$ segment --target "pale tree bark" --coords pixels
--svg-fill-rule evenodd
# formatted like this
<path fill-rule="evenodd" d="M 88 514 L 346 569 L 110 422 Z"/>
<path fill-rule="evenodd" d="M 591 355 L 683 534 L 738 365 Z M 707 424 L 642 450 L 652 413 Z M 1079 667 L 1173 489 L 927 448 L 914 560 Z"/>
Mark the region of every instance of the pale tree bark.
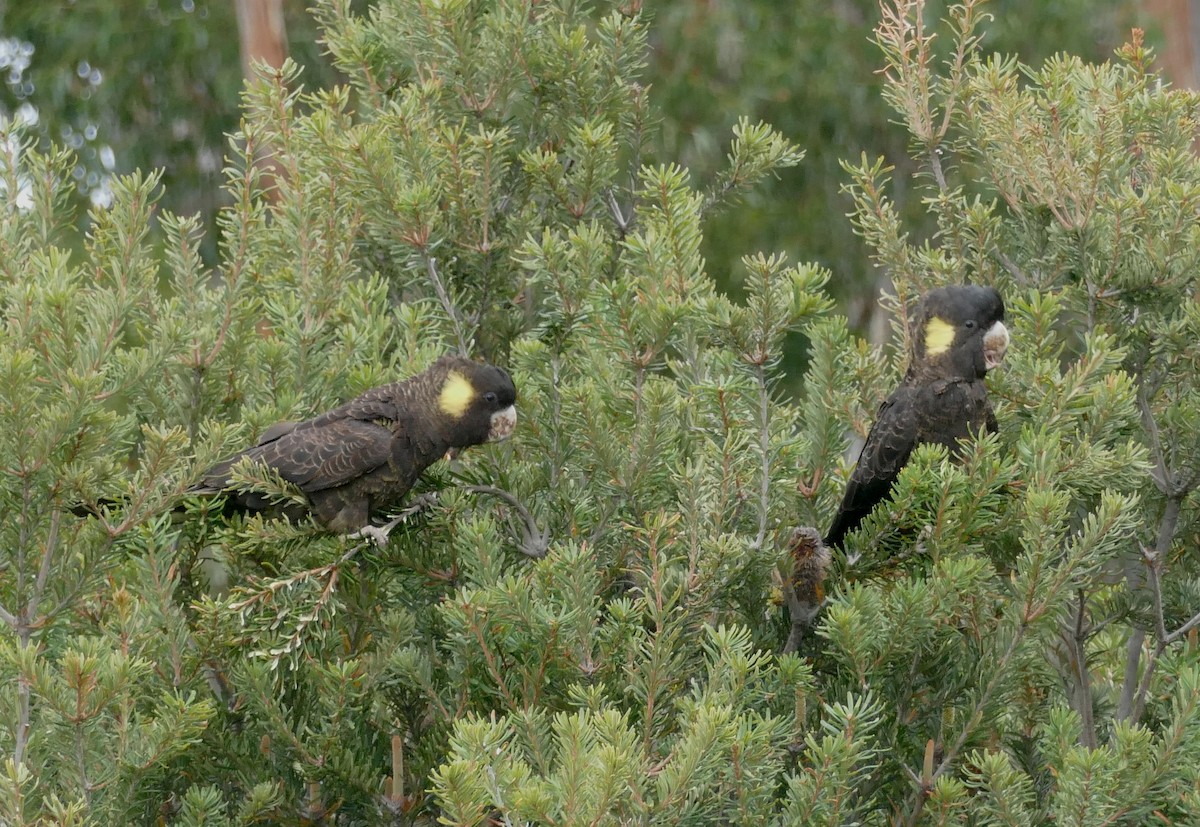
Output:
<path fill-rule="evenodd" d="M 1200 54 L 1200 0 L 1143 0 L 1142 6 L 1145 12 L 1154 22 L 1155 28 L 1162 34 L 1164 45 L 1158 57 L 1158 63 L 1168 79 L 1176 88 L 1200 89 L 1200 67 L 1196 66 Z"/>
<path fill-rule="evenodd" d="M 252 63 L 262 61 L 277 69 L 281 67 L 287 55 L 287 45 L 283 11 L 283 0 L 234 0 L 239 27 L 241 56 L 244 76 L 250 80 Z"/>
<path fill-rule="evenodd" d="M 287 43 L 282 0 L 234 0 L 239 28 L 241 58 L 244 78 L 248 82 L 253 81 L 253 68 L 256 63 L 264 63 L 277 70 L 281 68 L 287 56 Z M 277 200 L 278 192 L 275 183 L 283 172 L 271 146 L 264 146 L 259 149 L 254 162 L 263 175 L 264 190 L 272 201 Z"/>

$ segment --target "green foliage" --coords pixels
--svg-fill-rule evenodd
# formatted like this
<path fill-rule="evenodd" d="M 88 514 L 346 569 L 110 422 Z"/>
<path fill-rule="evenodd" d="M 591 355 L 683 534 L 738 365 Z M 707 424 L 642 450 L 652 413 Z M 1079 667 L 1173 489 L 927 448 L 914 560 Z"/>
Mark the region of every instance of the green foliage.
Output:
<path fill-rule="evenodd" d="M 919 2 L 888 9 L 877 35 L 888 64 L 886 96 L 910 131 L 925 172 L 918 180 L 938 227 L 937 243 L 913 244 L 890 198 L 885 165 L 866 159 L 848 168 L 857 228 L 894 280 L 900 307 L 931 285 L 967 281 L 998 283 L 1007 297 L 1015 346 L 1005 369 L 988 381 L 999 402 L 1000 440 L 982 442 L 955 468 L 936 452 L 919 450 L 898 483 L 892 507 L 869 518 L 864 534 L 893 549 L 886 566 L 901 565 L 902 577 L 882 589 L 872 578 L 833 599 L 823 628 L 842 686 L 870 688 L 893 699 L 877 779 L 890 789 L 911 788 L 899 811 L 954 823 L 1138 823 L 1154 811 L 1173 819 L 1187 775 L 1169 767 L 1195 721 L 1189 703 L 1191 675 L 1174 677 L 1151 699 L 1157 663 L 1194 624 L 1195 607 L 1167 609 L 1163 598 L 1195 575 L 1179 552 L 1195 542 L 1195 512 L 1189 505 L 1197 454 L 1193 428 L 1192 372 L 1175 370 L 1195 342 L 1162 343 L 1166 330 L 1186 326 L 1194 302 L 1195 280 L 1185 240 L 1196 222 L 1179 211 L 1198 168 L 1191 147 L 1197 100 L 1189 93 L 1157 90 L 1139 41 L 1124 48 L 1119 63 L 1091 66 L 1075 58 L 1055 57 L 1039 69 L 978 54 L 979 2 L 955 8 L 950 23 L 961 57 L 937 69 Z M 1170 705 L 1154 715 L 1162 729 L 1137 727 L 1146 706 Z M 1112 637 L 1099 633 L 1109 623 L 1123 630 Z M 900 318 L 900 340 L 911 336 Z"/>
<path fill-rule="evenodd" d="M 500 721 L 475 719 L 460 723 L 450 743 L 450 760 L 433 775 L 434 792 L 447 803 L 444 817 L 452 823 L 481 824 L 495 808 L 524 820 L 576 823 L 604 821 L 705 824 L 720 821 L 760 823 L 774 812 L 777 779 L 786 757 L 785 747 L 791 727 L 787 702 L 809 677 L 798 661 L 786 657 L 778 661 L 754 648 L 746 630 L 708 628 L 705 637 L 703 672 L 689 694 L 677 700 L 677 722 L 655 742 L 645 741 L 646 731 L 610 701 L 601 699 L 593 688 L 576 684 L 572 690 L 577 711 L 556 713 L 551 719 L 541 709 L 515 713 Z"/>
<path fill-rule="evenodd" d="M 55 800 L 79 801 L 95 824 L 142 819 L 157 811 L 183 823 L 246 822 L 259 816 L 373 818 L 383 811 L 434 812 L 424 782 L 444 759 L 455 722 L 470 713 L 564 714 L 580 702 L 625 711 L 648 765 L 677 739 L 679 667 L 706 662 L 700 631 L 752 615 L 754 628 L 713 650 L 721 700 L 697 699 L 694 738 L 747 752 L 743 808 L 769 807 L 789 725 L 720 689 L 741 657 L 788 709 L 800 665 L 778 674 L 757 651 L 772 642 L 775 621 L 764 598 L 775 562 L 773 532 L 791 511 L 774 466 L 795 464 L 796 435 L 771 399 L 781 337 L 827 309 L 821 271 L 762 256 L 749 262 L 761 289 L 744 309 L 715 293 L 702 268 L 698 212 L 800 157 L 768 127 L 743 123 L 732 137 L 728 176 L 703 196 L 680 167 L 643 167 L 645 25 L 612 12 L 594 23 L 569 6 L 471 8 L 397 3 L 358 19 L 341 3 L 321 8 L 330 51 L 357 87 L 303 94 L 293 66 L 265 76 L 247 93 L 244 128 L 231 150 L 218 270 L 203 265 L 199 222 L 165 213 L 163 255 L 156 256 L 146 233 L 158 179 L 121 178 L 75 257 L 73 221 L 63 194 L 72 159 L 10 144 L 8 191 L 28 191 L 31 209 L 10 202 L 4 232 L 8 325 L 5 435 L 17 474 L 5 490 L 16 552 L 2 602 L 15 637 L 7 671 L 27 677 L 7 693 L 6 746 L 38 776 L 12 781 L 29 819 L 52 813 Z M 302 417 L 366 388 L 415 371 L 449 348 L 508 362 L 518 378 L 529 443 L 473 452 L 453 472 L 476 486 L 451 492 L 381 552 L 292 525 L 222 519 L 212 505 L 181 496 L 200 470 L 274 421 Z M 74 728 L 55 723 L 72 675 L 107 687 Z M 690 796 L 690 757 L 663 790 L 664 808 Z M 286 497 L 286 485 L 248 469 L 244 482 Z M 279 162 L 270 179 L 249 161 L 269 145 Z M 383 785 L 394 735 L 398 777 Z M 81 520 L 66 510 L 78 502 L 97 513 Z M 134 619 L 110 628 L 117 603 Z"/>
<path fill-rule="evenodd" d="M 897 286 L 889 305 L 903 311 L 928 287 L 962 280 L 996 284 L 1006 297 L 1014 344 L 1006 367 L 988 379 L 1001 427 L 951 461 L 943 449 L 918 448 L 893 493 L 832 564 L 826 606 L 798 654 L 777 654 L 791 630 L 779 597 L 792 527 L 827 524 L 849 470 L 843 453 L 900 374 L 911 333 L 901 312 L 885 350 L 854 340 L 825 293 L 828 271 L 744 249 L 745 296 L 735 302 L 717 289 L 704 258 L 705 217 L 801 156 L 775 129 L 743 119 L 732 132 L 725 168 L 698 184 L 684 166 L 643 162 L 656 119 L 645 92 L 648 28 L 631 9 L 578 9 L 574 3 L 385 2 L 361 17 L 340 1 L 318 7 L 327 46 L 351 85 L 305 93 L 291 64 L 247 90 L 242 128 L 230 144 L 217 268 L 203 264 L 201 223 L 163 211 L 161 246 L 148 231 L 160 195 L 157 176 L 122 177 L 80 234 L 68 195 L 72 155 L 37 152 L 21 134 L 2 135 L 5 202 L 0 213 L 0 437 L 3 441 L 0 677 L 0 819 L 13 824 L 492 823 L 1003 824 L 1187 822 L 1195 817 L 1200 686 L 1195 640 L 1198 444 L 1194 214 L 1196 96 L 1159 89 L 1137 42 L 1103 67 L 1060 56 L 1035 69 L 979 52 L 980 4 L 952 8 L 939 59 L 919 4 L 887 6 L 877 36 L 886 64 L 886 97 L 908 130 L 933 237 L 916 242 L 884 160 L 846 164 L 853 228 Z M 522 421 L 510 442 L 474 449 L 426 475 L 415 507 L 384 549 L 290 523 L 226 517 L 185 490 L 212 463 L 276 421 L 304 418 L 372 386 L 416 372 L 450 349 L 506 364 L 516 379 Z M 809 342 L 809 367 L 794 398 L 780 393 L 784 341 L 797 332 Z M 295 495 L 277 476 L 246 467 L 242 482 L 281 498 Z M 269 146 L 279 164 L 269 175 L 251 162 Z"/>

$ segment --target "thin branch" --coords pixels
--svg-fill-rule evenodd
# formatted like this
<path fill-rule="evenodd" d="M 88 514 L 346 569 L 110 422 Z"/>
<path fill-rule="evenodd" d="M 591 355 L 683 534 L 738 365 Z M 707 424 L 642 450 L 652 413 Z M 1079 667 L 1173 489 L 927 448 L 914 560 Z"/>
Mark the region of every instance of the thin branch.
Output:
<path fill-rule="evenodd" d="M 459 354 L 463 356 L 468 356 L 470 351 L 469 344 L 460 316 L 448 293 L 437 269 L 436 259 L 431 256 L 425 255 L 424 257 L 426 268 L 439 300 L 450 319 L 454 328 Z"/>
<path fill-rule="evenodd" d="M 1126 646 L 1126 664 L 1121 693 L 1118 706 L 1117 719 L 1121 721 L 1130 720 L 1134 703 L 1134 698 L 1138 682 L 1138 674 L 1141 654 L 1145 641 L 1146 633 L 1144 629 L 1134 628 L 1131 633 Z"/>
<path fill-rule="evenodd" d="M 1161 589 L 1161 558 L 1156 552 L 1143 548 L 1142 553 L 1148 564 L 1148 582 L 1153 600 L 1155 632 L 1160 643 L 1164 642 L 1167 636 Z"/>
<path fill-rule="evenodd" d="M 933 174 L 941 194 L 945 195 L 948 190 L 948 186 L 941 161 L 938 145 L 930 148 L 928 153 Z"/>
<path fill-rule="evenodd" d="M 1144 711 L 1146 700 L 1158 658 L 1164 649 L 1159 642 L 1148 658 L 1141 678 L 1134 694 L 1134 700 L 1128 720 L 1132 722 L 1139 720 Z"/>
<path fill-rule="evenodd" d="M 995 258 L 1017 283 L 1023 286 L 1027 286 L 1031 283 L 1029 277 L 1003 252 L 998 249 L 992 252 Z"/>
<path fill-rule="evenodd" d="M 28 622 L 33 623 L 37 621 L 37 606 L 44 591 L 49 577 L 58 543 L 58 536 L 61 523 L 62 512 L 56 508 L 52 513 L 44 551 L 36 580 L 33 594 L 29 597 L 28 612 Z"/>
<path fill-rule="evenodd" d="M 1143 713 L 1152 678 L 1159 658 L 1169 645 L 1200 622 L 1200 613 L 1174 633 L 1168 634 L 1166 628 L 1161 586 L 1162 567 L 1174 538 L 1184 494 L 1179 488 L 1167 464 L 1160 433 L 1149 400 L 1144 372 L 1135 395 L 1143 424 L 1149 437 L 1149 443 L 1155 465 L 1150 477 L 1167 498 L 1154 549 L 1142 549 L 1143 558 L 1147 565 L 1147 584 L 1150 588 L 1154 609 L 1153 620 L 1157 639 L 1154 648 L 1148 653 L 1140 681 L 1136 678 L 1146 633 L 1140 630 L 1134 630 L 1127 645 L 1125 674 L 1118 710 L 1119 720 L 1137 721 Z"/>
<path fill-rule="evenodd" d="M 246 164 L 237 187 L 238 202 L 236 206 L 238 225 L 237 245 L 229 259 L 230 265 L 224 273 L 224 306 L 220 326 L 211 347 L 205 355 L 200 356 L 200 343 L 196 341 L 194 367 L 203 369 L 212 365 L 222 350 L 233 321 L 235 308 L 239 305 L 238 292 L 241 280 L 249 255 L 251 218 L 253 214 L 253 189 L 261 175 L 260 169 L 254 162 L 258 135 L 251 130 L 247 130 L 245 136 L 245 151 Z"/>
<path fill-rule="evenodd" d="M 1138 721 L 1143 712 L 1157 662 L 1168 646 L 1200 622 L 1200 613 L 1173 633 L 1168 634 L 1166 630 L 1161 584 L 1162 566 L 1173 540 L 1183 500 L 1180 496 L 1170 496 L 1160 524 L 1155 550 L 1142 549 L 1143 556 L 1147 563 L 1147 579 L 1154 605 L 1154 620 L 1157 642 L 1148 656 L 1141 679 L 1137 686 L 1127 720 Z"/>
<path fill-rule="evenodd" d="M 609 189 L 606 194 L 608 206 L 616 224 L 618 232 L 618 237 L 622 239 L 626 236 L 632 223 L 633 213 L 632 208 L 628 218 L 623 214 L 620 206 L 616 199 L 615 193 L 613 189 Z"/>
<path fill-rule="evenodd" d="M 75 747 L 75 759 L 79 786 L 83 791 L 85 800 L 89 805 L 92 801 L 94 788 L 89 776 L 87 768 L 87 754 L 83 731 L 84 727 L 83 721 L 79 721 L 73 727 Z"/>
<path fill-rule="evenodd" d="M 762 549 L 767 533 L 769 512 L 770 454 L 769 427 L 770 422 L 769 393 L 766 382 L 765 368 L 759 361 L 756 365 L 756 378 L 759 396 L 759 431 L 761 474 L 759 497 L 759 527 L 751 548 Z"/>
<path fill-rule="evenodd" d="M 603 511 L 594 522 L 593 529 L 586 542 L 590 545 L 596 545 L 607 530 L 609 522 L 613 516 L 618 510 L 620 503 L 619 498 L 614 495 L 609 498 L 606 502 Z"/>
<path fill-rule="evenodd" d="M 24 762 L 24 753 L 28 744 L 31 730 L 32 692 L 31 682 L 19 675 L 17 688 L 18 704 L 17 720 L 14 735 L 13 760 L 14 765 L 19 766 Z M 22 642 L 22 648 L 28 648 L 31 644 L 27 639 Z"/>
<path fill-rule="evenodd" d="M 505 827 L 514 827 L 508 815 L 508 810 L 507 806 L 504 802 L 500 787 L 497 781 L 495 770 L 490 764 L 486 768 L 486 774 L 488 778 L 488 790 L 498 813 Z"/>
<path fill-rule="evenodd" d="M 1086 645 L 1088 634 L 1086 595 L 1083 589 L 1077 591 L 1078 605 L 1075 621 L 1072 645 L 1074 651 L 1072 657 L 1076 665 L 1076 684 L 1075 689 L 1082 728 L 1080 739 L 1081 745 L 1089 749 L 1095 749 L 1097 744 L 1089 671 L 1086 659 Z"/>
<path fill-rule="evenodd" d="M 1155 470 L 1151 472 L 1151 476 L 1160 490 L 1169 497 L 1174 494 L 1174 481 L 1167 466 L 1159 430 L 1148 400 L 1143 381 L 1139 385 L 1136 396 L 1143 423 L 1150 438 L 1149 442 L 1155 463 Z"/>
<path fill-rule="evenodd" d="M 504 501 L 514 509 L 522 520 L 522 541 L 518 549 L 529 558 L 540 559 L 546 556 L 549 544 L 549 532 L 541 530 L 529 510 L 518 500 L 516 496 L 505 490 L 489 485 L 471 485 L 464 488 L 469 492 L 494 496 Z"/>
<path fill-rule="evenodd" d="M 1200 613 L 1198 613 L 1174 632 L 1167 636 L 1165 642 L 1169 644 L 1174 642 L 1190 632 L 1194 628 L 1200 624 Z"/>
<path fill-rule="evenodd" d="M 22 495 L 19 519 L 19 528 L 15 552 L 15 567 L 16 593 L 18 601 L 25 592 L 25 586 L 26 548 L 29 541 L 30 530 L 29 528 L 32 493 L 29 473 L 22 460 Z M 18 630 L 25 642 L 28 638 L 28 626 L 30 619 L 28 611 L 22 611 L 22 628 Z"/>
<path fill-rule="evenodd" d="M 558 352 L 550 358 L 551 383 L 548 389 L 551 399 L 552 421 L 552 439 L 551 462 L 549 470 L 549 486 L 551 490 L 557 490 L 559 482 L 560 467 L 562 463 L 562 406 L 560 390 L 560 372 L 561 366 Z"/>
<path fill-rule="evenodd" d="M 86 556 L 83 568 L 74 572 L 76 579 L 73 585 L 58 595 L 58 600 L 51 610 L 43 612 L 38 622 L 44 627 L 61 613 L 74 607 L 85 586 L 89 581 L 97 564 L 111 548 L 115 537 L 108 536 L 103 539 L 102 545 L 93 550 L 92 554 Z"/>
<path fill-rule="evenodd" d="M 364 542 L 356 545 L 346 552 L 335 562 L 311 568 L 274 580 L 269 581 L 262 585 L 256 584 L 256 590 L 252 592 L 247 589 L 242 590 L 250 596 L 227 604 L 228 609 L 239 614 L 248 610 L 259 604 L 264 604 L 275 595 L 304 581 L 320 577 L 330 577 L 325 589 L 329 590 L 329 581 L 336 581 L 340 566 L 357 554 L 361 549 L 367 547 L 368 543 Z"/>

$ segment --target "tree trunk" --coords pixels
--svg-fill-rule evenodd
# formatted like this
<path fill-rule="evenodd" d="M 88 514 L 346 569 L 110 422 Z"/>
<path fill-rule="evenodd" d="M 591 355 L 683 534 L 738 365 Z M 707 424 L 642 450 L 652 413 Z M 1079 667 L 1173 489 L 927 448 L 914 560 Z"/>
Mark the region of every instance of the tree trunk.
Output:
<path fill-rule="evenodd" d="M 238 20 L 243 73 L 248 81 L 251 77 L 251 66 L 256 61 L 262 61 L 277 69 L 281 67 L 287 55 L 287 45 L 283 11 L 283 0 L 234 0 Z"/>
<path fill-rule="evenodd" d="M 1199 89 L 1200 72 L 1197 66 L 1197 57 L 1200 52 L 1197 46 L 1200 41 L 1200 0 L 1144 0 L 1143 8 L 1153 19 L 1158 29 L 1162 32 L 1164 45 L 1158 61 L 1166 76 L 1176 88 Z"/>
<path fill-rule="evenodd" d="M 254 65 L 261 62 L 277 70 L 281 68 L 287 56 L 287 44 L 283 10 L 283 0 L 234 0 L 239 28 L 241 57 L 244 77 L 247 84 L 254 79 Z M 270 145 L 259 147 L 253 162 L 262 173 L 262 183 L 267 197 L 274 203 L 278 198 L 277 181 L 283 172 Z"/>

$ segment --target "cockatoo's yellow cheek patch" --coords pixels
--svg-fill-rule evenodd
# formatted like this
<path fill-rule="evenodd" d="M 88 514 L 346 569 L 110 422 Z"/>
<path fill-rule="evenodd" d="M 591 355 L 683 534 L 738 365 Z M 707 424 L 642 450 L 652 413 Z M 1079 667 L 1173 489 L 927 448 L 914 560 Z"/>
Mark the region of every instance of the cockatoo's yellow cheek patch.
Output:
<path fill-rule="evenodd" d="M 955 336 L 955 328 L 951 325 L 938 317 L 934 317 L 926 324 L 925 333 L 925 351 L 927 356 L 938 356 L 944 354 L 952 346 Z"/>
<path fill-rule="evenodd" d="M 457 371 L 450 371 L 439 395 L 438 403 L 441 411 L 456 419 L 461 418 L 465 413 L 476 396 L 476 391 L 468 379 Z"/>

